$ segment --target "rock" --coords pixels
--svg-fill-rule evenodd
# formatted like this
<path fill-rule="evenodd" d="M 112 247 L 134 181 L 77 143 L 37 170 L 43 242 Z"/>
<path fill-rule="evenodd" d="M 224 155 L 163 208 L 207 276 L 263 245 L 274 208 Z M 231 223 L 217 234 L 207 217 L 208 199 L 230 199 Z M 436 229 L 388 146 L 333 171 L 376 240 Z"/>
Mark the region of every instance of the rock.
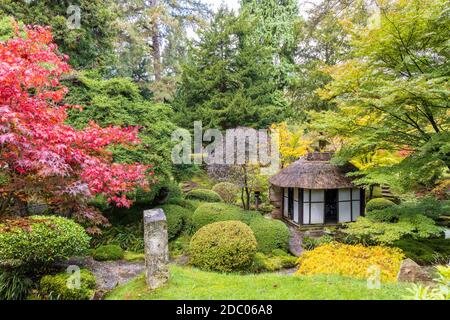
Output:
<path fill-rule="evenodd" d="M 289 252 L 293 255 L 299 257 L 303 251 L 302 244 L 302 235 L 296 227 L 289 225 L 290 235 L 291 233 L 289 244 Z"/>
<path fill-rule="evenodd" d="M 164 286 L 168 281 L 169 276 L 168 265 L 169 260 L 168 241 L 167 221 L 162 209 L 153 209 L 144 211 L 144 233 L 145 253 L 146 275 L 147 286 L 151 289 L 155 289 Z"/>
<path fill-rule="evenodd" d="M 426 282 L 424 283 L 432 282 L 430 275 L 420 266 L 412 260 L 408 258 L 402 261 L 399 272 L 397 278 L 398 281 L 407 282 Z"/>

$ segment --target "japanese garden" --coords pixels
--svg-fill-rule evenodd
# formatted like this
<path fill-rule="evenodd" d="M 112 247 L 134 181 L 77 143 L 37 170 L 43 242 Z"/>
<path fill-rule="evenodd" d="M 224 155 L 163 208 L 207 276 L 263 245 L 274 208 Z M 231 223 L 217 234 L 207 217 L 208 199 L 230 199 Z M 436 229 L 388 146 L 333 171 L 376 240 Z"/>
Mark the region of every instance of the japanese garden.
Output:
<path fill-rule="evenodd" d="M 113 0 L 33 1 L 0 0 L 0 300 L 450 300 L 450 2 L 446 0 L 232 0 Z"/>

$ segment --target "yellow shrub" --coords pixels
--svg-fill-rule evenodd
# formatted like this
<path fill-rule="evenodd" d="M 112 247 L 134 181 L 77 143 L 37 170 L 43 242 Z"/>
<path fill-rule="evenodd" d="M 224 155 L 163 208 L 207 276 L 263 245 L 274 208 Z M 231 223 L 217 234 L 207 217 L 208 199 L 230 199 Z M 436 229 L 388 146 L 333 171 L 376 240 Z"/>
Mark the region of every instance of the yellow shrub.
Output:
<path fill-rule="evenodd" d="M 317 247 L 313 250 L 304 252 L 298 260 L 299 267 L 297 274 L 307 275 L 320 274 L 336 274 L 363 279 L 367 278 L 369 268 L 373 268 L 374 265 L 379 267 L 382 282 L 395 282 L 402 261 L 404 256 L 400 249 L 379 246 L 367 247 L 360 245 L 347 245 L 334 242 Z"/>

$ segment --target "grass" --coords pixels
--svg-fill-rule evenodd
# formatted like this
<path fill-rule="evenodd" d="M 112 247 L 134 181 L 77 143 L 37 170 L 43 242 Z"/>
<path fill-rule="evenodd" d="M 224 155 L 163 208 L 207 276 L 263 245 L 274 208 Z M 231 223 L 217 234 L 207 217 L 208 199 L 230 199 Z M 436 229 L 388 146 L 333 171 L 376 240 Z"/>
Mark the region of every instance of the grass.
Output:
<path fill-rule="evenodd" d="M 118 287 L 107 295 L 106 300 L 195 300 L 200 299 L 223 300 L 264 300 L 268 299 L 277 300 L 381 300 L 402 300 L 407 293 L 405 284 L 383 284 L 380 289 L 368 289 L 365 281 L 338 276 L 296 276 L 269 274 L 249 275 L 227 274 L 221 274 L 201 271 L 193 268 L 170 265 L 170 271 L 171 279 L 166 287 L 151 291 L 146 287 L 144 275 L 139 276 L 128 283 Z"/>

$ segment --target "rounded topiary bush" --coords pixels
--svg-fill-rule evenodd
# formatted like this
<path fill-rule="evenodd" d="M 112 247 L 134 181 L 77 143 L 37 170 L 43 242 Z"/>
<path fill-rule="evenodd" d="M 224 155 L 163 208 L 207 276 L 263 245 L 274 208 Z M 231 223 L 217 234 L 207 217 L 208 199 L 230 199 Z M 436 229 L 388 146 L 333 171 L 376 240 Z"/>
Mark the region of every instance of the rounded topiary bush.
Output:
<path fill-rule="evenodd" d="M 190 263 L 195 266 L 203 270 L 224 272 L 241 271 L 251 267 L 256 251 L 257 243 L 252 231 L 248 226 L 241 222 L 237 221 L 223 221 L 210 224 L 203 227 L 192 237 L 189 248 L 190 254 Z"/>
<path fill-rule="evenodd" d="M 222 202 L 222 199 L 219 194 L 214 191 L 206 189 L 194 189 L 187 193 L 186 198 L 188 199 L 192 199 L 199 200 L 207 202 Z"/>
<path fill-rule="evenodd" d="M 179 235 L 183 228 L 185 221 L 188 225 L 190 222 L 190 218 L 192 215 L 192 211 L 177 205 L 165 205 L 161 207 L 166 215 L 168 227 L 168 236 L 169 240 L 174 239 L 178 235 Z"/>
<path fill-rule="evenodd" d="M 107 245 L 103 245 L 98 247 L 94 250 L 92 255 L 95 260 L 100 261 L 120 260 L 123 259 L 124 255 L 124 250 L 118 245 L 111 244 Z"/>
<path fill-rule="evenodd" d="M 235 202 L 236 196 L 237 193 L 239 189 L 235 184 L 228 182 L 222 182 L 217 184 L 211 189 L 215 192 L 220 195 L 220 196 L 226 204 L 227 203 L 231 204 Z"/>
<path fill-rule="evenodd" d="M 366 203 L 366 212 L 369 212 L 377 210 L 382 210 L 389 207 L 394 206 L 395 206 L 395 203 L 388 199 L 384 198 L 374 198 L 376 199 L 372 199 Z"/>
<path fill-rule="evenodd" d="M 80 272 L 80 288 L 71 288 L 67 285 L 69 280 L 70 274 L 65 272 L 54 275 L 48 275 L 41 278 L 39 290 L 39 297 L 48 300 L 88 300 L 92 298 L 95 292 L 96 280 L 94 275 L 89 270 L 82 269 Z"/>
<path fill-rule="evenodd" d="M 236 220 L 241 220 L 242 216 L 242 210 L 236 206 L 228 205 L 221 203 L 207 203 L 203 204 L 196 209 L 192 217 L 192 221 L 193 231 L 197 231 L 202 227 L 208 224 L 221 221 Z"/>
<path fill-rule="evenodd" d="M 4 264 L 22 264 L 28 267 L 32 267 L 47 266 L 59 261 L 67 259 L 73 256 L 83 255 L 88 251 L 90 239 L 83 227 L 71 220 L 62 217 L 52 216 L 30 216 L 32 217 L 5 219 L 0 222 L 0 262 Z"/>
<path fill-rule="evenodd" d="M 258 245 L 258 251 L 268 254 L 269 253 L 276 249 L 281 249 L 287 252 L 289 243 L 290 233 L 288 228 L 282 221 L 263 218 L 253 219 L 249 225 L 253 232 L 257 241 Z"/>

